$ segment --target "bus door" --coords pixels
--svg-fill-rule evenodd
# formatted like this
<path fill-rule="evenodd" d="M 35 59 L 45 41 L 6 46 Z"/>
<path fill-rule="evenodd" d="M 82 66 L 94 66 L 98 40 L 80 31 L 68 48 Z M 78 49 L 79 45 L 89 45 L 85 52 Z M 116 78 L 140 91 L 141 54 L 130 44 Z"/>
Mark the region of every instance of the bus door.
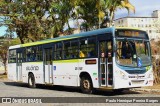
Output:
<path fill-rule="evenodd" d="M 100 86 L 112 86 L 113 82 L 113 68 L 112 59 L 113 61 L 112 56 L 113 58 L 112 53 L 113 55 L 112 50 L 112 41 L 108 40 L 104 40 L 106 41 L 99 41 L 99 76 Z"/>
<path fill-rule="evenodd" d="M 22 81 L 22 50 L 17 50 L 17 54 L 16 52 L 17 56 L 17 58 L 16 61 L 17 59 L 16 64 L 16 77 L 17 81 Z"/>
<path fill-rule="evenodd" d="M 45 48 L 44 51 L 44 79 L 45 83 L 49 83 L 52 84 L 53 82 L 53 71 L 52 67 L 53 69 L 52 64 L 52 55 L 53 51 L 52 53 L 52 47 L 48 48 Z"/>

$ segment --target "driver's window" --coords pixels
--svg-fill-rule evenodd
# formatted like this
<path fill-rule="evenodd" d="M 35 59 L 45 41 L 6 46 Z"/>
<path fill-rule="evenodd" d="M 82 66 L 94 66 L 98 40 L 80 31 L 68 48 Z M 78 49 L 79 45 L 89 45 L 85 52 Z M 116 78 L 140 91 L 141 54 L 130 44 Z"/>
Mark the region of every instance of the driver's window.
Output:
<path fill-rule="evenodd" d="M 118 56 L 117 54 L 118 58 L 126 59 L 130 59 L 132 56 L 132 52 L 131 48 L 128 43 L 129 42 L 123 41 L 118 41 L 117 44 L 117 52 Z"/>
<path fill-rule="evenodd" d="M 117 48 L 116 57 L 119 63 L 123 65 L 128 65 L 132 64 L 132 56 L 131 49 L 127 41 L 117 41 Z"/>
<path fill-rule="evenodd" d="M 122 44 L 122 52 L 121 57 L 125 59 L 127 59 L 131 58 L 131 48 L 129 46 L 128 42 L 123 41 Z"/>

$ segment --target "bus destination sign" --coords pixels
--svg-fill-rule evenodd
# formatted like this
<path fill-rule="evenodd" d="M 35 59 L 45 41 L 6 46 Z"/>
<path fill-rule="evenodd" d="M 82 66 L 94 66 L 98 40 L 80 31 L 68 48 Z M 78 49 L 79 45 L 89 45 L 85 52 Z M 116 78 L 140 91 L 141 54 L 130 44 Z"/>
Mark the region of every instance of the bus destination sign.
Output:
<path fill-rule="evenodd" d="M 124 30 L 117 30 L 116 32 L 116 36 L 121 37 L 132 37 L 143 38 L 147 38 L 147 36 L 146 32 L 138 30 L 126 30 L 122 29 Z"/>

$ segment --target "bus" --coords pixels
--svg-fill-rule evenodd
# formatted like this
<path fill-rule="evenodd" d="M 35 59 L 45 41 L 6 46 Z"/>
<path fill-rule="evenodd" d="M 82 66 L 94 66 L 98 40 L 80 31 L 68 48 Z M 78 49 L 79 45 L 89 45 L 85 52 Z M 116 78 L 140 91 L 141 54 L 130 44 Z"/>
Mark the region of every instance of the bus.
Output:
<path fill-rule="evenodd" d="M 153 72 L 151 58 L 151 50 L 150 45 L 149 38 L 148 34 L 144 31 L 139 29 L 131 28 L 119 28 L 111 27 L 109 28 L 105 28 L 71 35 L 48 39 L 40 41 L 12 46 L 9 47 L 8 64 L 8 79 L 15 81 L 27 83 L 32 88 L 36 87 L 36 84 L 46 84 L 53 85 L 68 86 L 79 87 L 83 93 L 92 93 L 95 89 L 106 90 L 114 90 L 120 91 L 124 89 L 147 86 L 153 86 Z"/>

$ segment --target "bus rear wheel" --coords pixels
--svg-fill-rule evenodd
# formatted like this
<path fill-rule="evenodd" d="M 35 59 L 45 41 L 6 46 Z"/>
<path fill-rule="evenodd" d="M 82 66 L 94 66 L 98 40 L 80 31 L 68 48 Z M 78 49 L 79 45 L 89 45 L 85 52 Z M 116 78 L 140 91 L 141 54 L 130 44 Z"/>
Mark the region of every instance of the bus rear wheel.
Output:
<path fill-rule="evenodd" d="M 34 75 L 33 74 L 29 74 L 28 79 L 28 86 L 31 88 L 35 88 L 36 87 Z"/>
<path fill-rule="evenodd" d="M 80 83 L 80 87 L 82 92 L 85 93 L 89 94 L 93 93 L 93 86 L 90 78 L 86 77 L 82 77 Z"/>

